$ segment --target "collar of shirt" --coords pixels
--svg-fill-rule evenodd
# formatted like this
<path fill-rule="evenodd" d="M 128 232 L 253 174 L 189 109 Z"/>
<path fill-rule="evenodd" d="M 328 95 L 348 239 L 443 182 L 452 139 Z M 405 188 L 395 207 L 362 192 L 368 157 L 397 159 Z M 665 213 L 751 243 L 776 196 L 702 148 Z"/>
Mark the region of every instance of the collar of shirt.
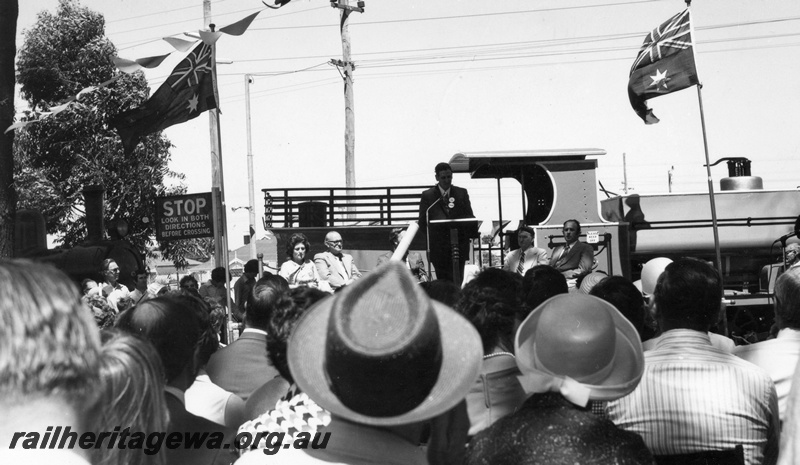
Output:
<path fill-rule="evenodd" d="M 444 197 L 449 195 L 449 189 L 447 190 L 442 189 L 442 187 L 437 184 L 437 187 L 439 191 L 441 196 Z"/>
<path fill-rule="evenodd" d="M 705 345 L 712 346 L 709 334 L 707 333 L 689 329 L 673 329 L 663 333 L 656 345 L 653 349 L 686 345 Z"/>
<path fill-rule="evenodd" d="M 167 385 L 164 389 L 166 390 L 164 391 L 171 394 L 174 396 L 185 406 L 185 396 L 184 392 L 179 389 L 172 386 Z"/>
<path fill-rule="evenodd" d="M 245 328 L 242 332 L 242 334 L 247 333 L 253 333 L 262 335 L 266 336 L 267 335 L 266 331 L 254 328 Z"/>

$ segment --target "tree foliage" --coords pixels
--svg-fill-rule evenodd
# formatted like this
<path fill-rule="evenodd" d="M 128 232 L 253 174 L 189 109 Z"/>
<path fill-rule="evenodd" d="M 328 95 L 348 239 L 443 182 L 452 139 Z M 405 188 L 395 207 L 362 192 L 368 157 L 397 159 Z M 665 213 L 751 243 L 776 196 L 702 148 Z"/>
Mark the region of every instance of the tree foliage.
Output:
<path fill-rule="evenodd" d="M 83 241 L 86 233 L 83 208 L 82 188 L 91 185 L 100 185 L 106 189 L 106 221 L 124 217 L 129 223 L 129 239 L 141 250 L 146 250 L 154 234 L 155 197 L 184 193 L 183 176 L 168 170 L 171 144 L 160 132 L 147 136 L 130 156 L 125 156 L 119 136 L 108 123 L 111 118 L 122 111 L 139 106 L 148 98 L 148 87 L 143 73 L 121 74 L 111 61 L 116 54 L 115 46 L 104 36 L 104 16 L 80 5 L 77 0 L 60 0 L 56 12 L 41 11 L 34 26 L 25 32 L 24 43 L 18 54 L 18 83 L 31 108 L 26 117 L 33 120 L 54 106 L 66 102 L 85 89 L 116 77 L 110 85 L 85 92 L 65 110 L 26 127 L 18 132 L 15 147 L 16 168 L 15 180 L 20 197 L 20 208 L 33 208 L 42 211 L 47 221 L 48 233 L 59 235 L 64 246 L 73 246 Z M 188 248 L 174 245 L 169 248 L 173 259 L 180 260 Z M 164 182 L 169 179 L 178 181 L 177 187 L 168 188 Z"/>

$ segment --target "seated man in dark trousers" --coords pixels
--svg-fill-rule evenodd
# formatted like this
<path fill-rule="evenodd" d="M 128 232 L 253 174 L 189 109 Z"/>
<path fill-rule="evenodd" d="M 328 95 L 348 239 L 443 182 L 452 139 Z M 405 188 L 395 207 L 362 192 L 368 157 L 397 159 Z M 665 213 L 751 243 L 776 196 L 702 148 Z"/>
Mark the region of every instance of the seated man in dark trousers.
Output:
<path fill-rule="evenodd" d="M 450 233 L 450 227 L 438 225 L 429 225 L 428 221 L 451 219 L 463 219 L 474 218 L 468 192 L 466 189 L 452 185 L 452 169 L 448 163 L 438 163 L 435 168 L 436 185 L 423 192 L 421 196 L 418 221 L 421 231 L 428 236 L 430 247 L 430 255 L 429 259 L 436 271 L 436 278 L 450 281 L 454 281 Z M 464 264 L 468 258 L 470 239 L 478 235 L 477 229 L 473 227 L 459 228 L 458 246 L 459 256 L 459 275 L 463 276 Z"/>
<path fill-rule="evenodd" d="M 564 222 L 562 231 L 565 242 L 564 246 L 559 246 L 554 249 L 549 264 L 554 267 L 559 271 L 568 279 L 575 279 L 582 275 L 590 273 L 593 265 L 594 258 L 592 245 L 580 242 L 581 226 L 577 220 L 571 219 Z"/>

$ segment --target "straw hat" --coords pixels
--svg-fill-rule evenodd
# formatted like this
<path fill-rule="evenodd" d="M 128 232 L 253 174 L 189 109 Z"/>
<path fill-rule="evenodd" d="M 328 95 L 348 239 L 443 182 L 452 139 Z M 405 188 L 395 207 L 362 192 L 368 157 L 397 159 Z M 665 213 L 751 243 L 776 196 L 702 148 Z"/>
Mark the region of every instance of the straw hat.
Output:
<path fill-rule="evenodd" d="M 584 294 L 589 294 L 592 288 L 602 280 L 609 276 L 605 272 L 596 271 L 587 275 L 582 279 L 581 284 L 578 291 Z"/>
<path fill-rule="evenodd" d="M 515 349 L 517 364 L 523 374 L 520 380 L 527 393 L 553 391 L 560 392 L 569 400 L 584 407 L 589 400 L 614 400 L 627 395 L 638 385 L 644 369 L 644 361 L 641 342 L 634 326 L 608 302 L 593 296 L 581 294 L 562 294 L 551 298 L 540 305 L 523 321 L 516 334 Z"/>
<path fill-rule="evenodd" d="M 478 376 L 482 361 L 482 345 L 479 335 L 470 322 L 445 305 L 430 300 L 416 283 L 403 263 L 391 261 L 332 297 L 321 301 L 302 316 L 290 337 L 287 354 L 290 370 L 298 386 L 322 407 L 334 414 L 357 423 L 372 425 L 397 425 L 421 421 L 446 411 L 462 400 Z"/>

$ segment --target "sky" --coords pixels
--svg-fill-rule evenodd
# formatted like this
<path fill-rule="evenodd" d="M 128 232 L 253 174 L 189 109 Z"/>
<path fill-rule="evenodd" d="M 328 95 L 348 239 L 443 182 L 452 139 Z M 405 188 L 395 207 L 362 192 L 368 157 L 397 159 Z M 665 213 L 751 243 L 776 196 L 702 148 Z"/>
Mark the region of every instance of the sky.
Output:
<path fill-rule="evenodd" d="M 646 126 L 631 109 L 627 94 L 628 73 L 646 33 L 686 7 L 683 0 L 486 0 L 407 1 L 365 0 L 366 12 L 350 14 L 351 59 L 355 62 L 354 87 L 356 186 L 433 185 L 435 164 L 463 151 L 600 148 L 608 153 L 598 158 L 598 179 L 607 190 L 621 193 L 626 173 L 628 193 L 648 194 L 668 192 L 668 170 L 673 170 L 672 192 L 708 192 L 698 94 L 694 87 L 648 101 L 661 123 Z M 263 10 L 244 36 L 223 36 L 217 43 L 223 164 L 230 248 L 241 245 L 249 225 L 247 209 L 230 210 L 248 205 L 245 75 L 253 75 L 250 97 L 258 237 L 263 236 L 263 188 L 308 187 L 345 187 L 343 79 L 328 62 L 342 57 L 338 12 L 325 0 L 294 0 L 279 10 Z M 724 157 L 746 157 L 752 161 L 752 174 L 763 177 L 765 189 L 796 189 L 800 183 L 800 142 L 794 113 L 800 106 L 800 1 L 698 0 L 692 4 L 696 56 L 711 162 Z M 135 59 L 173 51 L 163 38 L 203 29 L 203 0 L 82 0 L 82 4 L 106 16 L 106 33 L 123 58 Z M 208 116 L 204 115 L 164 131 L 174 145 L 170 168 L 185 175 L 189 193 L 211 191 L 211 164 Z M 489 221 L 498 217 L 495 181 L 470 179 L 466 174 L 456 174 L 453 183 L 469 189 L 477 218 Z M 213 22 L 222 27 L 264 8 L 259 0 L 215 0 L 210 3 Z M 17 48 L 40 10 L 55 10 L 58 0 L 20 0 Z M 518 182 L 502 181 L 504 218 L 521 219 Z M 159 67 L 145 73 L 154 92 L 183 56 L 175 53 Z M 724 162 L 711 170 L 716 190 L 727 171 Z"/>

